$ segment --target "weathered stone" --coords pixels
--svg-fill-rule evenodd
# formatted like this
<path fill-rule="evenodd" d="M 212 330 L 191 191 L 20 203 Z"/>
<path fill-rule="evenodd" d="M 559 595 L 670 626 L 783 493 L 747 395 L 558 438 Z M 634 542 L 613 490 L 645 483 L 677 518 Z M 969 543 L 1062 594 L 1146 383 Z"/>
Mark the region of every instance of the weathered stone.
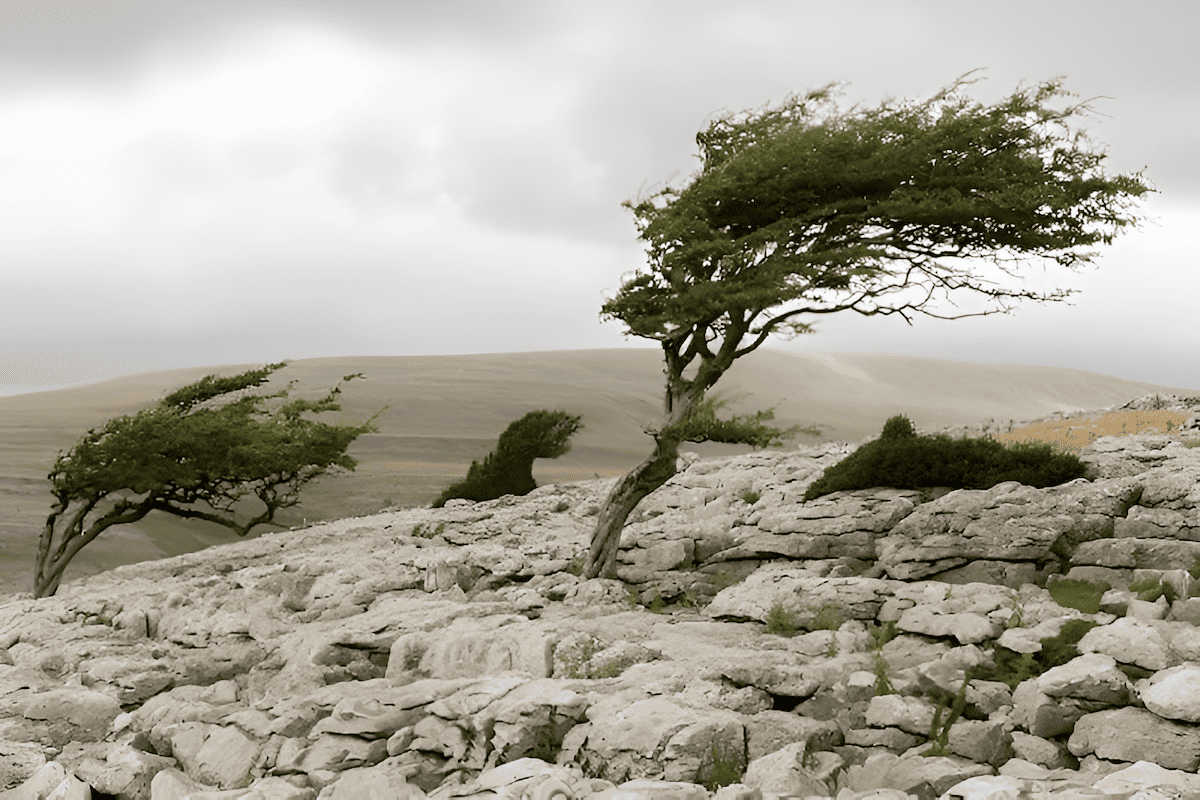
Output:
<path fill-rule="evenodd" d="M 42 746 L 31 743 L 25 743 L 0 741 L 0 790 L 12 787 L 28 779 L 47 764 L 47 760 Z"/>
<path fill-rule="evenodd" d="M 743 783 L 766 794 L 812 796 L 827 796 L 833 793 L 828 785 L 809 774 L 803 765 L 807 754 L 804 743 L 796 742 L 750 762 L 742 778 Z"/>
<path fill-rule="evenodd" d="M 1185 771 L 1168 769 L 1147 761 L 1141 760 L 1128 767 L 1108 774 L 1094 784 L 1094 788 L 1112 794 L 1141 790 L 1151 787 L 1174 787 L 1192 795 L 1200 793 L 1200 776 Z"/>
<path fill-rule="evenodd" d="M 1167 768 L 1195 772 L 1200 763 L 1200 728 L 1166 720 L 1145 709 L 1127 707 L 1086 714 L 1076 724 L 1068 742 L 1070 752 L 1078 757 L 1094 753 L 1099 758 L 1115 761 L 1128 761 L 1147 760 Z"/>
<path fill-rule="evenodd" d="M 1122 516 L 1139 492 L 1138 485 L 1129 479 L 1099 483 L 1075 482 L 1042 490 L 1007 481 L 985 490 L 958 490 L 918 507 L 877 541 L 878 558 L 890 577 L 903 580 L 914 580 L 963 566 L 974 559 L 1038 562 L 1050 557 L 1054 548 L 1074 549 L 1080 543 L 1111 536 L 1113 517 Z"/>
<path fill-rule="evenodd" d="M 97 791 L 127 800 L 138 800 L 151 797 L 151 782 L 158 772 L 175 766 L 176 760 L 141 751 L 124 744 L 101 742 L 90 744 L 73 743 L 64 748 L 57 758 L 64 766 Z"/>
<path fill-rule="evenodd" d="M 324 733 L 329 733 L 360 736 L 368 739 L 387 738 L 401 728 L 413 725 L 429 713 L 421 706 L 406 708 L 389 701 L 396 697 L 394 690 L 376 699 L 351 697 L 339 701 L 330 716 L 317 722 L 311 729 L 311 735 L 315 736 Z"/>
<path fill-rule="evenodd" d="M 765 564 L 742 582 L 721 591 L 707 608 L 705 613 L 714 618 L 754 619 L 764 623 L 770 610 L 777 602 L 790 613 L 799 627 L 812 629 L 821 615 L 832 608 L 844 619 L 873 620 L 886 598 L 893 590 L 891 582 L 870 578 L 839 578 L 821 577 L 798 566 L 785 563 Z"/>
<path fill-rule="evenodd" d="M 247 787 L 253 781 L 250 772 L 256 761 L 260 747 L 259 743 L 232 727 L 199 723 L 183 723 L 175 730 L 170 739 L 172 753 L 184 768 L 188 776 L 202 783 L 226 789 Z"/>
<path fill-rule="evenodd" d="M 117 701 L 107 695 L 81 689 L 59 689 L 35 695 L 22 709 L 21 713 L 26 719 L 36 721 L 43 727 L 45 740 L 54 746 L 61 746 L 72 741 L 87 742 L 99 741 L 107 734 L 112 722 L 121 711 Z"/>
<path fill-rule="evenodd" d="M 936 711 L 934 704 L 922 698 L 904 696 L 893 694 L 885 694 L 873 697 L 870 702 L 866 716 L 867 725 L 880 728 L 896 728 L 909 733 L 919 735 L 927 735 L 931 729 Z"/>
<path fill-rule="evenodd" d="M 1013 693 L 1013 720 L 1032 735 L 1048 739 L 1070 733 L 1079 719 L 1094 709 L 1084 708 L 1080 703 L 1069 698 L 1051 698 L 1039 690 L 1036 681 L 1023 681 Z"/>
<path fill-rule="evenodd" d="M 921 739 L 897 728 L 862 728 L 847 731 L 845 735 L 845 744 L 868 748 L 881 747 L 898 754 L 918 745 Z"/>
<path fill-rule="evenodd" d="M 1005 629 L 1001 620 L 993 620 L 980 614 L 970 613 L 939 613 L 938 609 L 923 605 L 911 608 L 903 612 L 896 624 L 900 630 L 936 637 L 947 637 L 952 636 L 961 644 L 976 643 L 995 638 Z"/>
<path fill-rule="evenodd" d="M 424 632 L 411 633 L 397 639 L 390 652 L 386 677 L 392 681 L 407 671 L 415 670 L 424 677 L 443 678 L 478 677 L 508 671 L 524 672 L 534 678 L 550 677 L 553 667 L 553 641 L 540 630 L 528 624 L 514 624 L 491 630 L 473 629 L 468 623 L 452 629 L 452 635 L 434 635 Z"/>
<path fill-rule="evenodd" d="M 1009 760 L 1013 755 L 1011 735 L 1004 727 L 1004 723 L 993 721 L 967 720 L 960 719 L 952 724 L 948 733 L 947 750 L 951 753 L 981 764 L 989 764 L 997 767 Z"/>
<path fill-rule="evenodd" d="M 383 764 L 368 768 L 357 768 L 344 771 L 320 796 L 325 800 L 356 800 L 372 798 L 387 798 L 397 800 L 424 800 L 425 794 L 420 788 L 407 782 L 404 770 Z"/>
<path fill-rule="evenodd" d="M 1016 757 L 1049 769 L 1062 769 L 1068 766 L 1069 753 L 1064 745 L 1044 738 L 1023 732 L 1014 730 L 1011 734 L 1013 751 Z"/>
<path fill-rule="evenodd" d="M 1168 569 L 1083 563 L 1089 547 L 1137 540 L 1199 544 L 1200 449 L 1145 445 L 1108 451 L 1139 467 L 1133 479 L 1080 482 L 1049 489 L 999 487 L 989 507 L 963 492 L 916 505 L 918 494 L 870 489 L 801 503 L 807 483 L 854 448 L 834 446 L 697 461 L 639 506 L 622 537 L 622 575 L 639 583 L 580 579 L 563 571 L 582 554 L 611 480 L 547 486 L 528 496 L 440 509 L 410 509 L 277 534 L 82 579 L 57 599 L 0 601 L 0 643 L 16 666 L 0 663 L 0 739 L 38 739 L 50 726 L 20 714 L 36 697 L 80 679 L 91 691 L 140 708 L 114 718 L 104 733 L 127 745 L 177 753 L 191 772 L 216 730 L 254 755 L 245 777 L 276 775 L 226 790 L 191 780 L 182 796 L 303 800 L 376 791 L 405 796 L 439 788 L 439 797 L 511 793 L 584 797 L 618 790 L 602 777 L 572 784 L 565 772 L 672 781 L 638 789 L 645 797 L 694 792 L 713 774 L 713 744 L 728 768 L 804 743 L 806 775 L 825 785 L 822 797 L 859 787 L 827 783 L 834 761 L 861 759 L 869 748 L 927 752 L 931 704 L 895 726 L 869 727 L 876 655 L 869 629 L 891 620 L 900 632 L 880 652 L 901 704 L 957 689 L 993 637 L 1013 651 L 1035 653 L 1072 618 L 1098 621 L 1074 661 L 1010 690 L 998 682 L 970 681 L 966 699 L 989 720 L 958 719 L 949 732 L 950 759 L 873 761 L 885 792 L 933 797 L 937 785 L 958 796 L 1039 789 L 1030 781 L 1055 781 L 1065 800 L 1113 767 L 1107 741 L 1086 756 L 1080 773 L 1062 769 L 1077 762 L 1055 741 L 1110 704 L 1135 703 L 1119 666 L 1159 671 L 1139 684 L 1149 719 L 1195 731 L 1171 667 L 1200 662 L 1200 615 L 1184 560 Z M 936 529 L 893 565 L 930 581 L 879 580 L 874 547 L 935 506 L 948 513 L 945 532 L 970 544 L 970 553 L 939 552 Z M 1115 589 L 1095 616 L 1060 607 L 1039 586 L 1066 559 L 1073 577 L 1108 580 Z M 595 650 L 575 680 L 549 679 L 547 649 L 586 640 Z M 1143 604 L 1126 590 L 1132 581 L 1162 578 L 1179 595 L 1164 622 L 1165 601 Z M 103 741 L 73 761 L 100 783 L 116 744 Z M 765 633 L 763 623 L 776 603 L 800 625 L 796 636 Z M 627 606 L 631 587 L 643 600 L 681 598 L 661 616 Z M 562 773 L 516 776 L 518 762 L 560 759 Z M 1006 782 L 961 782 L 1002 762 Z M 725 800 L 754 800 L 754 787 L 725 789 Z M 683 602 L 718 598 L 700 615 Z M 417 525 L 440 533 L 428 540 L 408 533 Z M 430 573 L 436 595 L 419 592 Z M 850 767 L 869 791 L 868 775 Z M 499 783 L 473 785 L 482 774 Z"/>
<path fill-rule="evenodd" d="M 1081 653 L 1103 653 L 1122 663 L 1131 664 L 1151 670 L 1161 670 L 1177 664 L 1179 660 L 1161 634 L 1151 625 L 1139 620 L 1123 618 L 1108 625 L 1097 626 L 1086 632 L 1076 646 Z"/>
<path fill-rule="evenodd" d="M 972 777 L 992 774 L 993 770 L 990 766 L 974 764 L 958 757 L 926 757 L 915 754 L 907 754 L 901 757 L 885 753 L 870 755 L 865 763 L 849 767 L 844 775 L 837 780 L 839 790 L 848 789 L 855 792 L 870 792 L 874 790 L 889 789 L 902 791 L 907 795 L 915 795 L 922 800 L 932 800 L 941 796 L 951 788 Z"/>
<path fill-rule="evenodd" d="M 747 739 L 747 758 L 751 762 L 793 743 L 803 743 L 807 753 L 829 750 L 842 742 L 842 731 L 833 720 L 820 721 L 783 711 L 765 710 L 752 715 L 745 723 Z"/>
<path fill-rule="evenodd" d="M 1160 671 L 1138 686 L 1138 694 L 1148 710 L 1163 718 L 1193 723 L 1200 723 L 1200 664 L 1188 663 Z"/>
<path fill-rule="evenodd" d="M 1168 570 L 1177 568 L 1179 564 L 1193 564 L 1200 555 L 1200 541 L 1185 541 L 1162 539 L 1134 538 L 1120 538 L 1085 542 L 1072 552 L 1070 559 L 1072 565 L 1091 565 L 1112 568 Z"/>
<path fill-rule="evenodd" d="M 339 772 L 360 766 L 377 764 L 387 757 L 386 740 L 367 740 L 352 736 L 324 733 L 317 736 L 312 744 L 299 753 L 295 762 L 290 762 L 287 767 L 310 773 L 317 771 Z"/>
<path fill-rule="evenodd" d="M 1133 687 L 1126 676 L 1118 669 L 1114 657 L 1101 653 L 1087 653 L 1076 658 L 1066 664 L 1050 669 L 1037 678 L 1037 687 L 1040 692 L 1052 698 L 1067 696 L 1098 701 L 1111 705 L 1125 705 L 1133 694 Z"/>
<path fill-rule="evenodd" d="M 52 761 L 46 764 L 18 786 L 5 791 L 0 791 L 0 800 L 84 800 L 90 800 L 90 793 L 86 785 L 65 770 L 62 765 Z"/>

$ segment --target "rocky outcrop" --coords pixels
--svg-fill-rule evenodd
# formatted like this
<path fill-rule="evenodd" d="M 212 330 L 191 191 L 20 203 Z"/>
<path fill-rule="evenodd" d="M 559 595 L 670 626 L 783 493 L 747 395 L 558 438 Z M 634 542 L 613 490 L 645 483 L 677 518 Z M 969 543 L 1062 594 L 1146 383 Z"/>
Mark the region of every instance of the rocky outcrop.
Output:
<path fill-rule="evenodd" d="M 525 497 L 385 512 L 118 569 L 67 586 L 53 599 L 12 598 L 0 604 L 0 797 L 85 797 L 87 789 L 121 798 L 602 797 L 707 797 L 712 789 L 728 800 L 763 795 L 970 797 L 1040 791 L 1122 795 L 1157 786 L 1162 794 L 1200 794 L 1200 605 L 1189 569 L 1200 555 L 1200 450 L 1164 436 L 1103 438 L 1084 453 L 1094 477 L 1047 490 L 1005 483 L 984 491 L 856 491 L 801 502 L 808 484 L 853 448 L 835 445 L 700 461 L 686 456 L 680 473 L 640 504 L 622 538 L 618 580 L 581 580 L 574 574 L 610 480 L 544 486 Z M 1112 587 L 1090 613 L 1058 604 L 1050 591 L 1063 578 L 1103 580 Z M 1138 599 L 1150 578 L 1161 596 Z"/>

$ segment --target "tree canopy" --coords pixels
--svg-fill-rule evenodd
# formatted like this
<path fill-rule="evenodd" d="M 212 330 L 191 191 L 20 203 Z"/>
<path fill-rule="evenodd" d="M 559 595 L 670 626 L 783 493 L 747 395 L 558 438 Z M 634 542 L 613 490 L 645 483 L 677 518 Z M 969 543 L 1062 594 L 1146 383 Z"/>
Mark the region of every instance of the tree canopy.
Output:
<path fill-rule="evenodd" d="M 532 473 L 533 461 L 538 458 L 556 458 L 570 451 L 569 438 L 581 429 L 580 417 L 568 414 L 564 411 L 542 410 L 531 412 L 512 422 L 500 436 L 496 449 L 487 455 L 482 463 L 473 461 L 464 480 L 451 485 L 432 503 L 434 508 L 443 507 L 448 500 L 457 498 L 479 501 L 496 499 L 507 494 L 523 496 L 537 488 Z"/>
<path fill-rule="evenodd" d="M 34 588 L 37 598 L 55 593 L 66 567 L 80 550 L 111 526 L 137 522 L 152 511 L 210 521 L 244 535 L 258 525 L 272 523 L 278 510 L 298 505 L 301 487 L 333 468 L 353 470 L 357 462 L 345 452 L 360 434 L 376 430 L 373 423 L 383 409 L 361 425 L 331 425 L 306 418 L 305 414 L 341 410 L 336 400 L 340 384 L 319 400 L 288 399 L 291 387 L 266 395 L 248 393 L 287 363 L 280 362 L 230 377 L 209 376 L 173 392 L 145 410 L 109 420 L 102 428 L 89 430 L 68 453 L 60 453 L 48 476 L 55 501 L 40 538 Z M 257 515 L 238 523 L 234 506 L 253 496 L 264 508 Z M 267 407 L 268 401 L 281 400 L 273 410 Z M 347 375 L 343 382 L 363 376 Z"/>
<path fill-rule="evenodd" d="M 990 105 L 971 100 L 965 89 L 975 81 L 968 74 L 924 101 L 887 101 L 875 108 L 839 108 L 835 84 L 755 110 L 720 115 L 696 136 L 700 169 L 681 186 L 668 186 L 624 206 L 632 211 L 647 254 L 647 267 L 635 271 L 601 308 L 601 318 L 622 321 L 627 334 L 658 341 L 663 348 L 667 377 L 662 424 L 655 430 L 656 452 L 615 487 L 599 517 L 586 570 L 589 576 L 612 574 L 621 526 L 637 500 L 672 476 L 676 445 L 721 422 L 697 418 L 705 394 L 737 359 L 757 349 L 772 334 L 812 333 L 814 317 L 849 311 L 865 316 L 898 315 L 911 324 L 916 314 L 945 319 L 1011 312 L 1020 301 L 1050 302 L 1068 299 L 1072 289 L 1034 291 L 1017 283 L 1022 267 L 1056 265 L 1075 270 L 1093 261 L 1093 245 L 1110 244 L 1119 232 L 1138 221 L 1132 208 L 1150 188 L 1139 173 L 1110 176 L 1102 170 L 1106 153 L 1071 123 L 1092 111 L 1088 103 L 1055 104 L 1069 95 L 1059 78 L 1021 89 Z M 963 310 L 955 302 L 967 298 L 980 307 Z"/>
<path fill-rule="evenodd" d="M 1106 153 L 1092 147 L 1085 132 L 1070 129 L 1071 119 L 1091 111 L 1087 102 L 1051 109 L 1051 100 L 1068 95 L 1059 79 L 1022 89 L 991 106 L 972 101 L 962 91 L 971 81 L 964 77 L 924 102 L 886 102 L 878 108 L 839 110 L 832 85 L 756 111 L 722 115 L 697 136 L 701 169 L 682 188 L 666 187 L 636 203 L 628 202 L 647 247 L 649 270 L 637 271 L 603 307 L 601 316 L 622 320 L 631 334 L 668 343 L 700 334 L 693 345 L 698 355 L 717 337 L 754 336 L 738 355 L 759 346 L 771 332 L 808 332 L 810 325 L 794 317 L 852 310 L 863 315 L 898 314 L 909 321 L 914 312 L 947 319 L 1009 311 L 1018 300 L 1059 301 L 1073 292 L 1066 288 L 1040 293 L 982 276 L 973 261 L 999 265 L 1000 279 L 1033 260 L 1073 267 L 1089 263 L 1096 253 L 1082 248 L 1110 243 L 1121 229 L 1137 221 L 1130 213 L 1134 200 L 1150 190 L 1139 174 L 1108 177 L 1101 168 Z M 948 314 L 934 303 L 965 291 L 992 302 L 988 309 Z M 801 305 L 771 314 L 767 311 L 796 301 Z"/>

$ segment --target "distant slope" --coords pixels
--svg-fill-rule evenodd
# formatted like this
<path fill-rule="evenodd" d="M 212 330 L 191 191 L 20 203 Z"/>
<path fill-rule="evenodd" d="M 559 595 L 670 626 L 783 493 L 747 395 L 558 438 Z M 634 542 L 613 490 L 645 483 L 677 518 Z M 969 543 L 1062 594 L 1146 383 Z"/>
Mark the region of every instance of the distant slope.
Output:
<path fill-rule="evenodd" d="M 445 486 L 463 476 L 471 460 L 484 457 L 508 423 L 531 410 L 560 408 L 581 416 L 585 428 L 572 439 L 572 451 L 561 458 L 534 464 L 538 483 L 620 475 L 647 455 L 651 441 L 641 430 L 656 419 L 661 404 L 663 377 L 660 350 L 633 348 L 451 356 L 344 357 L 297 360 L 275 376 L 268 389 L 296 380 L 295 396 L 319 397 L 345 375 L 362 372 L 367 379 L 350 382 L 341 394 L 346 421 L 359 422 L 385 404 L 391 407 L 379 420 L 380 433 L 362 436 L 350 451 L 361 462 L 356 473 L 326 479 L 310 487 L 303 505 L 280 518 L 287 525 L 373 513 L 388 505 L 411 506 L 430 502 Z M 725 413 L 743 413 L 775 406 L 777 425 L 818 425 L 821 437 L 799 436 L 795 443 L 859 439 L 877 432 L 889 416 L 906 412 L 919 427 L 969 423 L 990 419 L 1029 420 L 1060 410 L 1084 410 L 1114 405 L 1151 392 L 1193 392 L 1069 369 L 968 363 L 887 355 L 796 353 L 764 349 L 738 361 L 717 386 L 717 395 L 731 397 Z M 210 373 L 233 374 L 258 364 L 184 369 L 140 374 L 69 389 L 0 398 L 0 591 L 27 590 L 36 540 L 51 502 L 44 478 L 58 451 L 69 449 L 83 433 L 117 415 L 134 412 L 174 389 Z M 75 559 L 67 578 L 123 564 L 187 551 L 236 538 L 220 527 L 152 515 L 138 525 L 105 534 Z M 708 444 L 684 446 L 706 456 L 749 452 L 750 447 Z"/>

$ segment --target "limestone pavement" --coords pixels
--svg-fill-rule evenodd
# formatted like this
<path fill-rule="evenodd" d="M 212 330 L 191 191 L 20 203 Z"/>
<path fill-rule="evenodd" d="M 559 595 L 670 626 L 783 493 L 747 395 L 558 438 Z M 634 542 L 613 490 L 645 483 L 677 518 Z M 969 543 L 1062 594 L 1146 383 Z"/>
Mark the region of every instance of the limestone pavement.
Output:
<path fill-rule="evenodd" d="M 611 479 L 545 486 L 524 497 L 384 512 L 125 567 L 62 587 L 59 596 L 36 601 L 19 596 L 0 603 L 0 799 L 105 796 L 125 798 L 620 798 L 891 797 L 1200 797 L 1200 597 L 1191 597 L 1200 550 L 1200 450 L 1173 436 L 1104 437 L 1084 452 L 1092 478 L 1042 490 L 1010 483 L 979 491 L 864 489 L 801 502 L 807 485 L 854 447 L 838 444 L 707 460 L 685 455 L 679 474 L 638 506 L 622 538 L 617 580 L 582 580 L 575 574 Z M 1090 612 L 1057 603 L 1050 592 L 1064 578 L 1107 582 L 1111 587 Z"/>

